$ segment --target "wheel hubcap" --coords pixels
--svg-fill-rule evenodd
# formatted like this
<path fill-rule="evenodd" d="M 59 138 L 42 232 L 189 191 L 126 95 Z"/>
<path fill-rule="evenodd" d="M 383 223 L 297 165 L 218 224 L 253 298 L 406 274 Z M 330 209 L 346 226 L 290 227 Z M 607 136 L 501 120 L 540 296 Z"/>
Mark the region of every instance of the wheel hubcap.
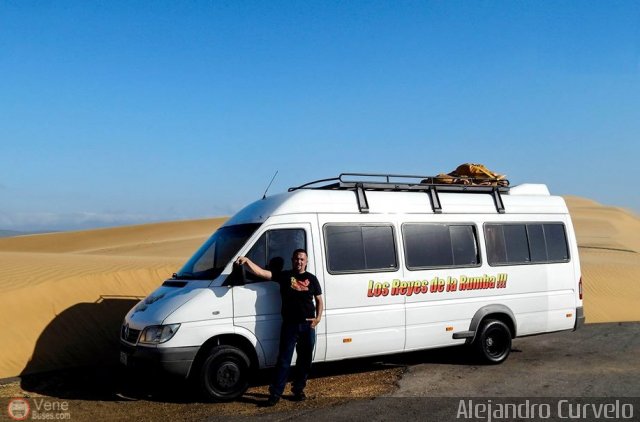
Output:
<path fill-rule="evenodd" d="M 506 341 L 500 338 L 499 334 L 494 333 L 486 338 L 485 345 L 488 354 L 493 357 L 500 357 L 505 351 L 505 347 Z"/>
<path fill-rule="evenodd" d="M 218 368 L 216 379 L 219 386 L 223 388 L 229 388 L 235 385 L 238 381 L 240 377 L 240 370 L 236 364 L 230 362 L 222 365 Z"/>

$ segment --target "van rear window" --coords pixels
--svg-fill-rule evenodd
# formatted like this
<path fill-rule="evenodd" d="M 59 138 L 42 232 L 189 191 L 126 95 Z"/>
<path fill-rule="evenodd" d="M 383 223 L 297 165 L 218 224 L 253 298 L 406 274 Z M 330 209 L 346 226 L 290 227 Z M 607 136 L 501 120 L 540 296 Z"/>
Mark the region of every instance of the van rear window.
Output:
<path fill-rule="evenodd" d="M 487 257 L 490 265 L 528 264 L 563 262 L 569 261 L 569 256 L 565 228 L 563 223 L 519 223 L 497 224 L 485 224 L 484 229 L 487 247 Z"/>
<path fill-rule="evenodd" d="M 327 266 L 330 273 L 370 272 L 375 271 L 389 271 L 397 269 L 396 249 L 393 232 L 393 227 L 389 225 L 359 225 L 337 224 L 335 225 L 326 225 L 324 229 L 327 254 Z"/>

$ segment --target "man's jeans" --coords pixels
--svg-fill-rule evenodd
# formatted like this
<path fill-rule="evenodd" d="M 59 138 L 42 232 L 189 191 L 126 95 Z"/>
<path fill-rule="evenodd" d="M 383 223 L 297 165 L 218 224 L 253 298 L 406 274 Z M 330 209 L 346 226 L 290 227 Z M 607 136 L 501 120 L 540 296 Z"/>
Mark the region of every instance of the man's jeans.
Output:
<path fill-rule="evenodd" d="M 304 390 L 312 361 L 312 356 L 315 343 L 315 331 L 311 326 L 309 321 L 301 323 L 293 323 L 283 322 L 281 329 L 278 359 L 275 368 L 275 378 L 269 389 L 270 396 L 281 397 L 285 388 L 293 354 L 295 348 L 297 354 L 296 367 L 294 373 L 294 379 L 292 385 L 292 392 L 297 395 Z"/>

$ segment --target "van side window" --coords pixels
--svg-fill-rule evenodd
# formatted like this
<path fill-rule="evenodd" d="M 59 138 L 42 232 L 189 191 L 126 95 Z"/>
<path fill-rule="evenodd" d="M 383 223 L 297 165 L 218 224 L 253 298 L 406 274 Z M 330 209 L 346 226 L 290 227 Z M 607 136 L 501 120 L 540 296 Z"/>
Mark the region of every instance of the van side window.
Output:
<path fill-rule="evenodd" d="M 278 272 L 282 270 L 289 270 L 292 268 L 291 261 L 292 252 L 300 247 L 306 249 L 306 235 L 304 229 L 275 229 L 264 232 L 247 254 L 247 257 L 263 268 Z M 247 279 L 255 281 L 262 281 L 264 280 L 247 271 Z"/>
<path fill-rule="evenodd" d="M 474 225 L 409 223 L 403 225 L 402 229 L 405 246 L 406 262 L 407 268 L 412 269 L 443 267 L 474 266 L 479 264 L 478 248 Z"/>
<path fill-rule="evenodd" d="M 330 273 L 354 272 L 389 271 L 398 269 L 393 229 L 392 225 L 326 225 L 324 229 L 327 253 L 327 266 Z"/>
<path fill-rule="evenodd" d="M 548 260 L 547 252 L 547 248 L 545 242 L 545 238 L 542 224 L 527 224 L 526 226 L 531 262 L 537 263 L 544 262 Z"/>
<path fill-rule="evenodd" d="M 548 260 L 552 262 L 563 261 L 567 261 L 569 257 L 565 228 L 563 224 L 555 223 L 551 223 L 543 225 L 548 256 Z"/>
<path fill-rule="evenodd" d="M 487 247 L 488 263 L 492 265 L 567 262 L 569 258 L 565 229 L 563 223 L 519 223 L 515 224 L 486 224 L 484 229 Z"/>
<path fill-rule="evenodd" d="M 504 242 L 506 249 L 507 262 L 514 263 L 526 263 L 530 261 L 529 249 L 525 225 L 503 225 L 503 230 L 505 242 Z"/>

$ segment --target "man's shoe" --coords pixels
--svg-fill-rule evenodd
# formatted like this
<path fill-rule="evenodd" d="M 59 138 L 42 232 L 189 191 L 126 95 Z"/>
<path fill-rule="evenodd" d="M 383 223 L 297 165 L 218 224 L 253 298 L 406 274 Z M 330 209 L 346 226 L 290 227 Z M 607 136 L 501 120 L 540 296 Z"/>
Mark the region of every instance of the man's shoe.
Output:
<path fill-rule="evenodd" d="M 271 407 L 276 405 L 280 400 L 280 398 L 279 397 L 270 395 L 266 401 L 263 404 L 264 407 Z"/>
<path fill-rule="evenodd" d="M 301 401 L 305 401 L 306 399 L 307 398 L 305 393 L 303 392 L 293 393 L 292 401 L 301 402 Z"/>

